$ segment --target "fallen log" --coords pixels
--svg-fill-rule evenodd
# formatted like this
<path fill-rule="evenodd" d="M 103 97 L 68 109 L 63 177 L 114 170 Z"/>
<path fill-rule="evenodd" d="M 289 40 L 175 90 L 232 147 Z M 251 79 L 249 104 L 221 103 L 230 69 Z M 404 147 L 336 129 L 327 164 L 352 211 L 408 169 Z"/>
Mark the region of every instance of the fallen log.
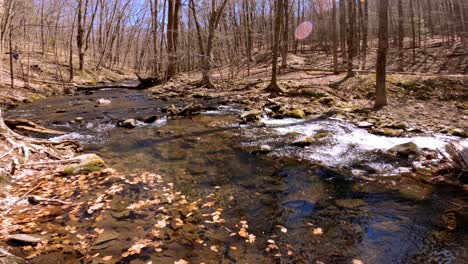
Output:
<path fill-rule="evenodd" d="M 132 80 L 120 82 L 110 83 L 104 83 L 93 85 L 76 86 L 77 91 L 88 91 L 104 89 L 123 89 L 140 90 L 144 90 L 164 83 L 163 79 L 155 77 L 144 78 L 136 74 L 138 80 Z"/>

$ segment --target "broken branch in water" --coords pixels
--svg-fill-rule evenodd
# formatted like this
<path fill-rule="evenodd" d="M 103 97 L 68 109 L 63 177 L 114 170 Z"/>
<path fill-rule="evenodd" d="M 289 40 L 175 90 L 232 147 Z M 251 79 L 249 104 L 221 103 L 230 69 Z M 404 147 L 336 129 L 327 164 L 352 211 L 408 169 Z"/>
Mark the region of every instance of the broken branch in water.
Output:
<path fill-rule="evenodd" d="M 56 199 L 51 198 L 51 199 L 35 195 L 29 195 L 27 198 L 29 203 L 33 205 L 40 204 L 50 204 L 52 203 L 64 205 L 68 204 L 72 204 L 69 202 L 67 202 L 62 200 Z"/>
<path fill-rule="evenodd" d="M 31 193 L 35 190 L 40 186 L 42 182 L 41 182 L 29 190 L 22 196 L 16 201 L 11 205 L 9 209 L 5 211 L 4 216 L 8 215 L 12 209 L 14 209 L 18 203 Z"/>

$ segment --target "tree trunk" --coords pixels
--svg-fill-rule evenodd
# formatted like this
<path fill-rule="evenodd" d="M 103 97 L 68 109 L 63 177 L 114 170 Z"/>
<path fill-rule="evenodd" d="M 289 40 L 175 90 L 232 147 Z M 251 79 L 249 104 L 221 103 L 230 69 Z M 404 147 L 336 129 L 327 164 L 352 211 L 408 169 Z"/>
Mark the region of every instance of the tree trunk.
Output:
<path fill-rule="evenodd" d="M 277 84 L 277 66 L 279 49 L 280 35 L 282 20 L 282 16 L 284 5 L 284 0 L 276 0 L 275 3 L 275 17 L 274 40 L 273 46 L 272 63 L 272 75 L 270 85 L 266 88 L 266 92 L 268 92 L 273 96 L 284 92 L 282 88 Z"/>
<path fill-rule="evenodd" d="M 84 70 L 84 31 L 83 18 L 82 20 L 83 14 L 83 0 L 78 0 L 77 15 L 78 19 L 77 30 L 77 44 L 79 59 L 79 70 L 82 71 Z"/>
<path fill-rule="evenodd" d="M 377 55 L 376 72 L 376 92 L 375 107 L 380 108 L 387 105 L 386 86 L 386 66 L 388 43 L 388 0 L 379 0 L 379 4 L 378 11 L 379 16 L 378 47 Z"/>
<path fill-rule="evenodd" d="M 289 44 L 288 46 L 289 38 L 289 0 L 282 0 L 284 1 L 283 14 L 284 21 L 283 22 L 283 28 L 281 51 L 282 63 L 281 68 L 285 69 L 287 66 L 287 59 Z"/>
<path fill-rule="evenodd" d="M 167 37 L 167 51 L 169 60 L 168 65 L 166 72 L 166 79 L 168 80 L 172 78 L 177 72 L 177 61 L 178 31 L 180 13 L 181 5 L 181 0 L 168 0 L 168 14 Z"/>
<path fill-rule="evenodd" d="M 346 23 L 347 25 L 346 12 L 346 7 L 345 0 L 339 0 L 339 4 L 340 16 L 339 20 L 340 26 L 340 36 L 341 52 L 343 64 L 345 63 L 347 58 L 346 47 L 346 36 L 347 28 Z"/>
<path fill-rule="evenodd" d="M 398 8 L 398 64 L 397 71 L 403 71 L 403 62 L 404 56 L 403 58 L 404 46 L 404 26 L 403 21 L 404 23 L 403 14 L 403 7 L 402 0 L 398 0 L 398 4 L 397 2 Z"/>
<path fill-rule="evenodd" d="M 354 0 L 348 0 L 348 23 L 347 32 L 348 30 L 347 38 L 348 50 L 347 71 L 347 77 L 351 77 L 354 76 L 353 66 L 353 62 L 355 53 L 354 41 L 355 27 L 355 15 L 356 11 L 354 6 L 355 4 Z"/>
<path fill-rule="evenodd" d="M 364 4 L 364 9 L 362 29 L 362 37 L 363 35 L 362 44 L 362 61 L 361 70 L 365 70 L 366 68 L 367 59 L 368 39 L 368 25 L 369 17 L 368 4 L 368 0 L 363 0 Z"/>
<path fill-rule="evenodd" d="M 416 62 L 416 32 L 414 18 L 414 8 L 413 1 L 410 1 L 410 14 L 411 18 L 412 34 L 412 59 L 414 65 Z"/>
<path fill-rule="evenodd" d="M 333 59 L 333 70 L 336 75 L 338 72 L 338 63 L 337 44 L 337 35 L 336 16 L 336 1 L 333 0 L 332 3 L 332 16 L 331 27 L 332 31 Z"/>

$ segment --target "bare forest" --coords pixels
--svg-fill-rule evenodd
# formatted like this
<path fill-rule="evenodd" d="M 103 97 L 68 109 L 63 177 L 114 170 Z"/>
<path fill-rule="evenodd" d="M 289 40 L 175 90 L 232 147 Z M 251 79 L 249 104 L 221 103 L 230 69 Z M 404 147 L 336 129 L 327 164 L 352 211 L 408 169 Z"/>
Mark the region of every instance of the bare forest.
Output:
<path fill-rule="evenodd" d="M 0 263 L 353 263 L 468 263 L 467 232 L 468 146 L 468 1 L 464 0 L 0 0 L 0 245 Z"/>

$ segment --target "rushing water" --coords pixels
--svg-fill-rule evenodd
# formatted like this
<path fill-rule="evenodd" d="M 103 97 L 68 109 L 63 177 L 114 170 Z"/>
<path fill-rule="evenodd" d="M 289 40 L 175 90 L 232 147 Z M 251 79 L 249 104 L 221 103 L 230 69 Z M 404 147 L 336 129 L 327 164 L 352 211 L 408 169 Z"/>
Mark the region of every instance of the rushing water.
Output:
<path fill-rule="evenodd" d="M 454 209 L 454 204 L 466 207 L 468 199 L 448 188 L 433 187 L 417 183 L 399 182 L 393 178 L 370 182 L 358 180 L 333 168 L 367 166 L 378 172 L 394 174 L 396 167 L 411 165 L 401 161 L 388 161 L 382 153 L 398 144 L 414 140 L 420 147 L 441 148 L 450 138 L 442 136 L 393 139 L 375 136 L 340 121 L 327 120 L 299 122 L 295 120 L 278 121 L 263 119 L 265 126 L 239 126 L 237 120 L 238 111 L 235 106 L 219 106 L 214 102 L 203 102 L 219 107 L 194 118 L 160 119 L 152 124 L 138 123 L 137 128 L 130 130 L 116 127 L 117 120 L 155 115 L 163 115 L 160 108 L 173 104 L 184 104 L 184 100 L 169 102 L 152 100 L 150 95 L 140 91 L 120 90 L 105 90 L 89 95 L 84 94 L 51 98 L 24 105 L 8 112 L 7 116 L 26 118 L 71 133 L 55 139 L 70 138 L 82 141 L 87 152 L 95 152 L 104 158 L 110 166 L 127 173 L 148 171 L 158 173 L 175 184 L 176 188 L 191 197 L 202 197 L 218 187 L 222 199 L 235 198 L 235 205 L 225 209 L 226 218 L 247 218 L 252 232 L 269 237 L 279 223 L 289 230 L 281 239 L 301 255 L 300 262 L 307 263 L 323 260 L 327 263 L 350 263 L 354 257 L 368 263 L 467 263 L 468 257 L 467 212 L 462 210 L 456 210 L 457 226 L 455 231 L 448 232 L 443 225 L 444 214 Z M 303 150 L 289 146 L 291 139 L 287 134 L 291 132 L 300 132 L 309 136 L 319 132 L 328 132 L 322 143 Z M 265 258 L 265 246 L 259 239 L 255 258 L 237 259 L 242 263 Z M 272 145 L 273 151 L 267 155 L 255 155 L 248 150 L 264 144 Z M 310 230 L 310 224 L 323 228 L 324 236 L 314 236 Z M 97 105 L 98 98 L 107 98 L 113 102 L 109 105 Z M 69 122 L 81 116 L 84 122 Z M 268 263 L 274 260 L 266 258 L 262 262 Z"/>

